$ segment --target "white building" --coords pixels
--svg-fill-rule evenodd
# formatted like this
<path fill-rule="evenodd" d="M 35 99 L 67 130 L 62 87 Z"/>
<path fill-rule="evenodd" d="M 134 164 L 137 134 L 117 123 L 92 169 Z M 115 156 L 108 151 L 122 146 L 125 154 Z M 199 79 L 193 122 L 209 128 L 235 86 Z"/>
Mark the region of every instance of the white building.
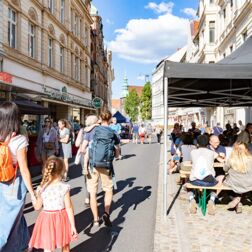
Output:
<path fill-rule="evenodd" d="M 152 119 L 154 124 L 160 125 L 164 125 L 164 95 L 163 78 L 163 74 L 164 60 L 168 60 L 176 62 L 182 62 L 185 58 L 186 53 L 187 49 L 187 46 L 184 47 L 180 49 L 172 55 L 166 58 L 160 62 L 152 76 Z M 173 125 L 176 120 L 177 122 L 177 118 L 176 113 L 177 108 L 169 108 L 169 125 Z"/>
<path fill-rule="evenodd" d="M 190 54 L 187 55 L 187 61 L 194 63 L 215 63 L 229 55 L 241 45 L 242 45 L 247 38 L 252 35 L 252 0 L 200 0 L 198 10 L 199 20 L 198 31 L 193 38 L 193 43 L 189 43 L 190 50 Z M 219 122 L 223 125 L 228 122 L 233 123 L 241 119 L 244 123 L 252 120 L 251 116 L 251 112 L 249 108 L 217 108 L 211 116 L 210 124 L 213 125 Z"/>

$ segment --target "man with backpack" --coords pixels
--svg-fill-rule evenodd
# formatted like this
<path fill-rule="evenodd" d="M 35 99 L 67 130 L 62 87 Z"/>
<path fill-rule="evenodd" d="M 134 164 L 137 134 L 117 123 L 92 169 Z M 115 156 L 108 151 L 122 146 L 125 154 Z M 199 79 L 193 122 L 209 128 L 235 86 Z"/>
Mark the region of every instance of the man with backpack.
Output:
<path fill-rule="evenodd" d="M 97 195 L 98 185 L 99 179 L 101 179 L 102 188 L 105 192 L 104 201 L 104 208 L 105 210 L 102 216 L 102 219 L 107 227 L 111 227 L 112 225 L 110 218 L 110 207 L 112 202 L 113 192 L 113 180 L 114 174 L 113 163 L 113 159 L 119 155 L 119 140 L 117 136 L 113 130 L 108 126 L 112 116 L 109 110 L 101 113 L 100 117 L 102 121 L 101 126 L 97 126 L 94 131 L 93 138 L 90 144 L 89 149 L 89 174 L 87 178 L 87 188 L 90 195 L 90 205 L 93 216 L 93 226 L 99 227 L 101 223 L 98 212 L 97 202 L 96 193 Z"/>

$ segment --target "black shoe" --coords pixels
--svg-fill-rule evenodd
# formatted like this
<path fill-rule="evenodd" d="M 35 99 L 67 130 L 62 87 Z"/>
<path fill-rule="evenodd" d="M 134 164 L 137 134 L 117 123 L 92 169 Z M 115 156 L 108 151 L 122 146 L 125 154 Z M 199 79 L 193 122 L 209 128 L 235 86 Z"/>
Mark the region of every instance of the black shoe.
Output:
<path fill-rule="evenodd" d="M 105 226 L 110 227 L 112 227 L 112 224 L 110 220 L 110 215 L 107 213 L 105 211 L 102 217 L 102 218 L 104 222 Z"/>

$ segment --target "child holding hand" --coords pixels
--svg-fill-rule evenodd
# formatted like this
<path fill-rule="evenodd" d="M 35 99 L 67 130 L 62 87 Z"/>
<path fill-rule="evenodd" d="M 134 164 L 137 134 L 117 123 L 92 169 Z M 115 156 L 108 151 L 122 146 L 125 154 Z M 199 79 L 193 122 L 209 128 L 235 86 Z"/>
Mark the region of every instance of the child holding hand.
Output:
<path fill-rule="evenodd" d="M 64 161 L 57 157 L 51 156 L 53 157 L 48 158 L 45 164 L 42 181 L 37 190 L 37 199 L 34 205 L 35 210 L 40 210 L 43 205 L 43 209 L 40 213 L 36 221 L 35 225 L 29 245 L 30 248 L 42 249 L 46 252 L 54 251 L 57 248 L 61 248 L 63 252 L 66 252 L 70 251 L 70 242 L 77 239 L 77 233 L 75 225 L 73 206 L 70 197 L 70 185 L 62 182 L 65 172 L 65 168 Z"/>

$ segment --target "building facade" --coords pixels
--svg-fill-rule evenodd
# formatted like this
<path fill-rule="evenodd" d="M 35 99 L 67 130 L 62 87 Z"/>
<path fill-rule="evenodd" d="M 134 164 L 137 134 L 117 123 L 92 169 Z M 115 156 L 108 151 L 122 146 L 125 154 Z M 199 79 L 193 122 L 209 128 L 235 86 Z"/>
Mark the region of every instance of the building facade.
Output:
<path fill-rule="evenodd" d="M 108 104 L 108 108 L 111 112 L 112 108 L 112 82 L 113 82 L 115 78 L 114 71 L 112 64 L 112 51 L 109 50 L 107 54 L 107 61 L 108 65 L 107 74 L 107 81 L 108 85 L 107 94 Z"/>
<path fill-rule="evenodd" d="M 199 20 L 198 31 L 193 37 L 193 43 L 189 46 L 194 48 L 187 58 L 187 62 L 200 63 L 214 63 L 219 61 L 229 55 L 246 41 L 246 39 L 252 35 L 252 0 L 200 0 L 198 10 Z M 211 124 L 214 125 L 219 122 L 223 125 L 229 122 L 231 124 L 240 120 L 244 122 L 248 122 L 252 120 L 250 108 L 216 108 L 211 117 Z"/>
<path fill-rule="evenodd" d="M 90 81 L 91 61 L 90 27 L 93 21 L 89 13 L 90 9 L 90 1 L 72 0 L 40 0 L 36 1 L 28 0 L 6 0 L 0 2 L 0 13 L 0 35 L 1 67 L 0 72 L 6 72 L 12 76 L 12 81 L 11 86 L 14 91 L 22 90 L 22 94 L 32 94 L 31 98 L 39 102 L 50 109 L 53 119 L 65 118 L 72 120 L 74 116 L 81 120 L 84 120 L 84 115 L 92 110 L 91 103 Z M 2 89 L 7 86 L 3 84 Z"/>
<path fill-rule="evenodd" d="M 103 103 L 103 107 L 108 108 L 109 106 L 109 98 L 108 96 L 109 92 L 109 88 L 108 77 L 108 73 L 109 65 L 107 59 L 107 51 L 104 47 L 104 43 L 103 28 L 102 19 L 94 5 L 92 5 L 90 11 L 93 22 L 91 29 L 91 89 L 93 98 L 98 97 L 102 99 Z"/>

